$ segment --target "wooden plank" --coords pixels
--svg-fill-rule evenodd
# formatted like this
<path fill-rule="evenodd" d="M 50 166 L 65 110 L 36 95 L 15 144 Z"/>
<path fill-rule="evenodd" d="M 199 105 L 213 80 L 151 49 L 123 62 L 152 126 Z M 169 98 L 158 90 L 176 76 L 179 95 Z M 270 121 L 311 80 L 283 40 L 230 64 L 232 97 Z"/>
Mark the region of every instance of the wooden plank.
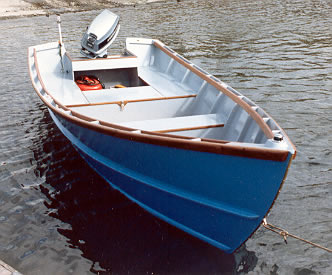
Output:
<path fill-rule="evenodd" d="M 180 128 L 164 130 L 159 131 L 155 131 L 155 132 L 160 133 L 167 133 L 174 132 L 187 131 L 203 129 L 213 128 L 224 127 L 224 124 L 216 124 L 212 125 L 200 126 L 194 127 Z"/>
<path fill-rule="evenodd" d="M 23 275 L 20 273 L 12 267 L 7 264 L 1 260 L 0 261 L 0 275 Z"/>
<path fill-rule="evenodd" d="M 174 132 L 195 130 L 211 128 L 222 127 L 224 126 L 225 117 L 219 114 L 204 114 L 202 115 L 197 115 L 172 117 L 168 117 L 157 119 L 140 120 L 124 122 L 120 123 L 120 125 L 127 127 L 144 131 L 150 131 L 158 133 L 167 133 Z"/>
<path fill-rule="evenodd" d="M 107 101 L 108 102 L 139 99 L 148 98 L 153 98 L 162 97 L 162 95 L 151 86 L 136 86 L 138 87 L 115 88 L 96 90 L 84 91 L 82 92 L 87 99 L 87 103 L 98 103 Z M 69 104 L 74 104 L 73 102 Z"/>
<path fill-rule="evenodd" d="M 37 52 L 35 47 L 33 52 L 34 58 L 34 64 L 36 69 L 37 77 L 42 87 L 42 88 L 48 96 L 52 98 L 57 105 L 64 110 L 70 110 L 66 107 L 61 103 L 55 99 L 54 98 L 51 94 L 47 89 L 40 74 L 39 65 L 38 66 L 37 56 Z M 44 97 L 41 97 L 42 101 L 45 103 L 46 103 L 46 99 L 45 101 Z M 33 80 L 32 83 L 34 83 Z M 31 78 L 31 75 L 30 76 Z"/>
<path fill-rule="evenodd" d="M 67 108 L 78 107 L 96 106 L 100 105 L 117 104 L 120 106 L 124 106 L 129 103 L 143 102 L 150 101 L 165 100 L 176 99 L 187 98 L 196 97 L 196 93 L 191 95 L 167 97 L 150 98 L 142 99 L 127 100 L 119 101 L 114 101 L 106 102 L 92 103 L 80 104 L 66 105 Z"/>
<path fill-rule="evenodd" d="M 87 60 L 73 61 L 72 64 L 73 71 L 77 72 L 78 71 L 86 71 L 99 70 L 103 70 L 107 69 L 108 70 L 126 68 L 137 68 L 138 64 L 138 59 L 135 57 L 120 57 L 118 58 L 97 59 L 91 60 Z"/>
<path fill-rule="evenodd" d="M 165 96 L 169 96 L 184 95 L 192 94 L 192 90 L 189 88 L 187 88 L 179 82 L 167 77 L 166 74 L 153 70 L 149 69 L 149 67 L 141 67 L 143 68 L 139 68 L 138 73 L 140 78 L 144 80 L 144 82 L 151 86 L 155 89 L 161 94 Z M 174 62 L 174 59 L 170 59 L 173 60 Z M 189 72 L 189 70 L 186 71 Z"/>
<path fill-rule="evenodd" d="M 138 57 L 133 54 L 128 56 L 119 55 L 115 55 L 109 56 L 106 58 L 91 59 L 83 58 L 79 59 L 75 59 L 71 58 L 71 57 L 67 51 L 66 53 L 65 53 L 70 60 L 70 61 L 75 62 L 86 62 L 100 60 L 105 60 L 120 59 L 136 58 Z"/>

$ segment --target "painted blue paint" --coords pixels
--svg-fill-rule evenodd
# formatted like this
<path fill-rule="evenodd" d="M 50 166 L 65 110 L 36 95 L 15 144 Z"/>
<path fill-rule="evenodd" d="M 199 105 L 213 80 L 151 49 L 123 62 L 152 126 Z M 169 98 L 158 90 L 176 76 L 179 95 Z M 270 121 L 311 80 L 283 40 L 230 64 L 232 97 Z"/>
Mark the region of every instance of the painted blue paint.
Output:
<path fill-rule="evenodd" d="M 252 233 L 257 228 L 271 206 L 278 192 L 287 168 L 290 157 L 284 162 L 270 161 L 216 154 L 179 149 L 163 146 L 153 145 L 105 135 L 77 125 L 55 115 L 50 111 L 52 117 L 59 128 L 78 150 L 85 160 L 114 187 L 148 211 L 169 223 L 229 253 L 239 247 Z"/>

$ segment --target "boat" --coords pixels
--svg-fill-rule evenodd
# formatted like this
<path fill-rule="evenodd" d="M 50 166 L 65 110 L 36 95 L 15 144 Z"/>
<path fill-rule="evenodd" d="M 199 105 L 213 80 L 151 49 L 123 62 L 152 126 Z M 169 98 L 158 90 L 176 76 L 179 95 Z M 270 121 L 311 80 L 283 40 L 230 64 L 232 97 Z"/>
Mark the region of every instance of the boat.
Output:
<path fill-rule="evenodd" d="M 60 41 L 32 46 L 28 48 L 28 65 L 33 88 L 47 108 L 54 122 L 86 162 L 113 187 L 153 215 L 186 232 L 228 253 L 232 253 L 244 243 L 261 225 L 278 196 L 290 165 L 296 154 L 296 149 L 285 132 L 268 113 L 241 93 L 193 63 L 157 39 L 143 38 L 126 38 L 124 51 L 116 55 L 106 55 L 104 48 L 114 40 L 119 28 L 119 18 L 109 10 L 104 10 L 90 25 L 81 42 L 83 57 L 72 57 L 66 50 L 62 40 L 60 20 L 58 19 Z M 86 81 L 83 85 L 92 87 L 85 90 L 79 87 L 79 81 Z M 95 82 L 100 86 L 94 88 Z"/>

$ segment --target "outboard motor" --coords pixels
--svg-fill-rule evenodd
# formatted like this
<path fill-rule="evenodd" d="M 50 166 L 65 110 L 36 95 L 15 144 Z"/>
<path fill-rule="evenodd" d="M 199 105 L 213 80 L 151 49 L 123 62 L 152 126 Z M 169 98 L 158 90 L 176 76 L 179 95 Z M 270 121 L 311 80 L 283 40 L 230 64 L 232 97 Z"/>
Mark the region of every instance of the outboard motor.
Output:
<path fill-rule="evenodd" d="M 119 20 L 119 16 L 106 9 L 96 17 L 92 22 L 88 28 L 81 41 L 82 51 L 81 49 L 81 54 L 89 58 L 93 58 L 100 57 L 107 58 L 107 49 L 113 42 L 118 34 L 120 27 Z"/>

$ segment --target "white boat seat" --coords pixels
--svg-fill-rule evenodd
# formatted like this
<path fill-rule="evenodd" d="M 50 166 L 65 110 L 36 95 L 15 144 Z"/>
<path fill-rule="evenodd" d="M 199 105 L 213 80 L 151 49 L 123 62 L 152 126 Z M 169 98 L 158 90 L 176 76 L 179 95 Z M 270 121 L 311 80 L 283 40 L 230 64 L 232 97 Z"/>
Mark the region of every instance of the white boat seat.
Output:
<path fill-rule="evenodd" d="M 205 114 L 203 115 L 199 115 L 179 117 L 165 118 L 150 120 L 146 120 L 126 122 L 119 123 L 120 125 L 128 127 L 139 130 L 153 131 L 161 133 L 165 133 L 196 130 L 206 128 L 223 127 L 225 119 L 222 114 Z"/>
<path fill-rule="evenodd" d="M 86 104 L 88 101 L 81 92 L 79 88 L 69 76 L 68 74 L 66 78 L 61 72 L 57 73 L 41 72 L 41 76 L 45 84 L 44 84 L 47 91 L 51 92 L 54 99 L 64 104 L 65 105 L 69 103 L 74 104 Z"/>
<path fill-rule="evenodd" d="M 153 67 L 139 67 L 138 70 L 138 74 L 141 79 L 145 82 L 151 86 L 161 94 L 166 97 L 171 96 L 187 95 L 196 93 L 198 92 L 193 91 L 188 87 L 184 85 L 177 81 L 169 75 L 162 73 L 157 70 L 152 68 Z"/>
<path fill-rule="evenodd" d="M 89 103 L 97 103 L 108 102 L 119 101 L 132 100 L 145 99 L 158 98 L 162 97 L 160 93 L 158 93 L 155 89 L 150 86 L 141 86 L 139 87 L 116 88 L 105 89 L 92 91 L 82 91 L 83 95 L 88 99 Z"/>
<path fill-rule="evenodd" d="M 154 97 L 138 98 L 135 96 L 131 98 L 130 97 L 126 97 L 126 99 L 113 101 L 115 100 L 96 102 L 80 104 L 76 104 L 64 105 L 69 108 L 74 107 L 89 107 L 107 105 L 112 104 L 116 104 L 120 106 L 125 105 L 129 103 L 148 102 L 166 100 L 179 99 L 194 98 L 197 96 L 194 94 L 190 95 L 178 96 L 167 97 L 163 97 L 159 96 L 160 97 Z"/>

